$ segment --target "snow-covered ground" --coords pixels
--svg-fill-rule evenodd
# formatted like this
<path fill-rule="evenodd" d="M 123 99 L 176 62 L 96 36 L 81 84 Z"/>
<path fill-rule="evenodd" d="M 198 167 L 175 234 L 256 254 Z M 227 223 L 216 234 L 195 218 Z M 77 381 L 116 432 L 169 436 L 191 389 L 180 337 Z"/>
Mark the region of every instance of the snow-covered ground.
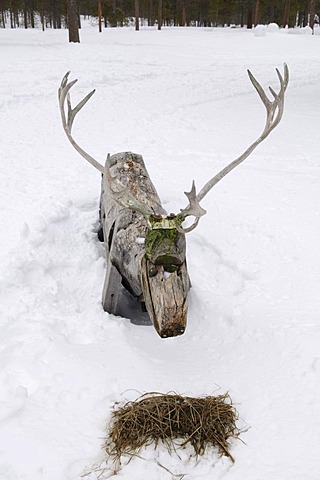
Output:
<path fill-rule="evenodd" d="M 0 294 L 0 477 L 4 480 L 75 480 L 98 465 L 102 467 L 85 478 L 96 479 L 104 467 L 103 441 L 114 402 L 132 399 L 147 391 L 173 391 L 192 396 L 229 392 L 241 416 L 239 426 L 249 427 L 232 449 L 235 465 L 211 452 L 199 460 L 187 461 L 191 450 L 180 451 L 181 459 L 150 448 L 123 468 L 118 477 L 128 480 L 163 480 L 173 478 L 157 461 L 175 474 L 185 474 L 184 480 L 320 480 L 320 394 L 320 174 L 319 151 L 320 107 L 320 36 L 296 35 L 281 31 L 260 36 L 242 29 L 148 29 L 137 32 L 130 29 L 107 29 L 98 35 L 97 28 L 87 25 L 81 31 L 82 44 L 68 44 L 66 31 L 0 30 L 0 222 L 1 289 Z M 260 134 L 265 122 L 265 111 L 245 71 L 249 67 L 263 85 L 279 88 L 275 68 L 287 61 L 291 76 L 282 123 L 248 160 L 218 184 L 202 202 L 208 212 L 196 230 L 188 235 L 188 267 L 192 281 L 187 332 L 181 337 L 162 340 L 151 327 L 134 325 L 128 320 L 103 313 L 100 302 L 105 269 L 103 247 L 96 238 L 100 177 L 71 147 L 62 131 L 56 92 L 66 70 L 79 81 L 73 90 L 74 103 L 95 87 L 97 91 L 75 121 L 74 136 L 81 145 L 103 164 L 106 154 L 129 150 L 142 154 L 166 209 L 177 212 L 187 203 L 183 192 L 189 189 L 193 178 L 200 189 L 208 178 L 236 157 Z"/>

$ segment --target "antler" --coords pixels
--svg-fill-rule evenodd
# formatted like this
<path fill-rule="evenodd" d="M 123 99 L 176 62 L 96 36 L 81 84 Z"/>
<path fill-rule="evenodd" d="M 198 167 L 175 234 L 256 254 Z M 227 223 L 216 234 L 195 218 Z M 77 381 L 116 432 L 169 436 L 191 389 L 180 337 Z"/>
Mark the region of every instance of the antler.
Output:
<path fill-rule="evenodd" d="M 284 63 L 284 76 L 276 69 L 280 84 L 280 89 L 278 94 L 270 86 L 269 89 L 275 100 L 270 100 L 261 86 L 248 69 L 248 75 L 261 100 L 265 106 L 267 115 L 265 127 L 262 133 L 255 142 L 252 143 L 243 154 L 233 161 L 208 181 L 197 195 L 194 181 L 190 192 L 185 192 L 189 202 L 188 206 L 179 213 L 176 218 L 176 226 L 179 231 L 185 233 L 189 232 L 197 226 L 200 219 L 206 212 L 200 205 L 200 202 L 211 189 L 226 175 L 245 160 L 252 152 L 271 132 L 280 122 L 283 114 L 284 106 L 284 96 L 289 80 L 289 73 L 287 65 Z M 110 192 L 113 197 L 121 206 L 138 211 L 147 217 L 154 213 L 152 208 L 141 203 L 130 191 L 128 186 L 123 186 L 117 179 L 112 177 L 108 167 L 103 166 L 81 148 L 74 140 L 71 133 L 73 122 L 76 115 L 92 96 L 95 90 L 91 92 L 73 108 L 71 107 L 70 90 L 77 80 L 72 81 L 68 83 L 69 71 L 63 78 L 58 93 L 61 117 L 64 130 L 70 142 L 77 151 L 91 164 L 107 177 L 110 187 Z M 184 228 L 181 226 L 183 222 L 189 216 L 194 216 L 195 220 L 190 227 Z M 67 99 L 67 117 L 65 111 L 65 102 Z M 112 188 L 116 185 L 116 189 Z"/>
<path fill-rule="evenodd" d="M 89 93 L 84 99 L 80 101 L 76 107 L 72 108 L 71 105 L 70 94 L 70 90 L 77 81 L 77 79 L 72 81 L 68 83 L 68 77 L 71 72 L 67 72 L 63 78 L 58 92 L 59 103 L 62 122 L 64 130 L 70 142 L 75 149 L 92 165 L 102 173 L 106 172 L 105 171 L 104 167 L 96 160 L 82 149 L 75 141 L 72 136 L 71 132 L 74 119 L 76 115 L 87 102 L 91 97 L 94 94 L 95 90 Z M 65 111 L 65 102 L 67 98 L 67 118 Z"/>
<path fill-rule="evenodd" d="M 141 213 L 146 217 L 148 217 L 154 213 L 153 209 L 147 205 L 142 204 L 130 191 L 129 186 L 123 186 L 116 177 L 112 177 L 109 168 L 109 163 L 107 160 L 106 167 L 103 166 L 79 146 L 72 137 L 72 126 L 76 115 L 92 96 L 96 90 L 91 91 L 88 95 L 81 100 L 76 107 L 71 108 L 70 90 L 77 81 L 77 79 L 67 83 L 70 71 L 65 74 L 62 80 L 58 93 L 59 103 L 62 122 L 64 130 L 70 142 L 73 146 L 87 161 L 101 172 L 108 179 L 110 194 L 119 205 Z M 65 110 L 65 102 L 67 102 L 67 117 Z M 108 154 L 108 159 L 110 158 L 110 154 Z"/>
<path fill-rule="evenodd" d="M 267 115 L 265 127 L 262 133 L 257 140 L 250 145 L 244 153 L 225 167 L 205 184 L 205 185 L 197 195 L 193 184 L 191 192 L 186 194 L 190 204 L 178 214 L 183 220 L 188 216 L 192 215 L 196 217 L 195 221 L 192 226 L 187 229 L 180 228 L 186 232 L 190 231 L 196 227 L 200 218 L 205 212 L 200 206 L 200 202 L 211 189 L 226 175 L 245 160 L 252 152 L 271 132 L 279 123 L 282 117 L 284 109 L 284 96 L 289 80 L 289 73 L 288 66 L 284 63 L 284 76 L 283 78 L 278 69 L 276 69 L 280 84 L 280 89 L 278 94 L 270 86 L 269 89 L 274 99 L 273 101 L 269 100 L 264 90 L 248 69 L 248 74 L 251 81 L 266 109 Z"/>

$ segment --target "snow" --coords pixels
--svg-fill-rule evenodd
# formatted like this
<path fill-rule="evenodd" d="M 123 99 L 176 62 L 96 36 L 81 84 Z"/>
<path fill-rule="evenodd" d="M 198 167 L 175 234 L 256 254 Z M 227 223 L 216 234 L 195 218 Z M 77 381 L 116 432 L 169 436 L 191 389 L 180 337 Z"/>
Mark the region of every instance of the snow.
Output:
<path fill-rule="evenodd" d="M 267 27 L 264 25 L 258 24 L 260 25 L 255 26 L 254 31 L 254 35 L 257 37 L 263 37 L 265 36 L 267 31 Z"/>
<path fill-rule="evenodd" d="M 170 457 L 163 448 L 145 450 L 119 472 L 120 479 L 171 479 L 170 473 L 158 463 L 187 480 L 315 480 L 319 478 L 320 314 L 319 280 L 320 276 L 320 177 L 319 154 L 320 75 L 319 36 L 287 34 L 291 29 L 258 37 L 243 29 L 168 28 L 161 30 L 106 29 L 99 35 L 96 27 L 87 24 L 81 31 L 82 44 L 67 44 L 67 31 L 0 30 L 1 67 L 0 88 L 0 130 L 1 134 L 0 195 L 1 220 L 0 239 L 1 276 L 0 281 L 0 477 L 4 480 L 74 480 L 93 469 L 87 479 L 96 480 L 105 466 L 103 444 L 113 404 L 133 399 L 148 391 L 173 391 L 192 396 L 229 392 L 240 414 L 239 426 L 249 428 L 233 446 L 234 465 L 210 451 L 197 462 L 186 449 Z M 183 192 L 189 190 L 193 178 L 200 189 L 209 178 L 245 150 L 264 128 L 265 111 L 246 74 L 248 67 L 264 86 L 278 87 L 275 69 L 287 62 L 291 78 L 287 93 L 284 118 L 279 126 L 248 160 L 217 185 L 201 203 L 208 213 L 187 239 L 189 272 L 192 281 L 187 332 L 181 337 L 162 340 L 151 326 L 138 326 L 102 311 L 100 299 L 105 269 L 103 247 L 96 238 L 100 175 L 71 148 L 62 129 L 57 105 L 57 89 L 65 72 L 71 70 L 70 78 L 79 78 L 72 95 L 74 103 L 95 87 L 97 91 L 75 120 L 74 135 L 82 147 L 102 163 L 108 152 L 133 151 L 142 154 L 167 212 L 177 212 L 187 204 Z"/>
<path fill-rule="evenodd" d="M 277 23 L 270 23 L 267 25 L 267 29 L 268 33 L 274 33 L 279 31 L 279 27 Z"/>

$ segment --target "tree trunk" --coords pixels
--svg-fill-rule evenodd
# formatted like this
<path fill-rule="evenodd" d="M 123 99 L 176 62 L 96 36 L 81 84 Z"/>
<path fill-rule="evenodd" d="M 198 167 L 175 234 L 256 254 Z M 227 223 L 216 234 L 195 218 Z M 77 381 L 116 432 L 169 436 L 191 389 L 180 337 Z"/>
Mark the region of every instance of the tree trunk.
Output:
<path fill-rule="evenodd" d="M 30 17 L 30 24 L 32 29 L 36 28 L 35 27 L 34 12 L 34 7 L 32 2 L 31 6 Z"/>
<path fill-rule="evenodd" d="M 181 22 L 181 26 L 186 26 L 187 24 L 187 14 L 185 0 L 183 0 L 182 5 L 182 11 Z"/>
<path fill-rule="evenodd" d="M 112 17 L 110 23 L 111 27 L 117 27 L 116 12 L 117 7 L 116 2 L 116 0 L 112 0 Z"/>
<path fill-rule="evenodd" d="M 78 43 L 80 43 L 79 29 L 78 20 L 78 10 L 77 1 L 75 0 L 68 0 L 68 22 L 69 38 L 69 42 Z"/>
<path fill-rule="evenodd" d="M 5 18 L 3 10 L 1 10 L 1 20 L 2 28 L 5 28 L 6 27 Z"/>
<path fill-rule="evenodd" d="M 44 0 L 41 0 L 40 18 L 41 19 L 42 31 L 45 31 L 45 23 L 44 6 Z"/>
<path fill-rule="evenodd" d="M 248 2 L 247 15 L 247 29 L 252 29 L 253 23 L 253 13 L 252 2 L 251 0 Z"/>
<path fill-rule="evenodd" d="M 282 22 L 283 27 L 285 27 L 289 25 L 290 9 L 290 0 L 285 0 L 284 13 L 283 20 L 283 24 Z"/>
<path fill-rule="evenodd" d="M 260 14 L 260 0 L 256 0 L 255 5 L 254 22 L 254 26 L 255 26 L 259 24 Z"/>
<path fill-rule="evenodd" d="M 25 29 L 29 28 L 28 27 L 28 22 L 27 9 L 26 2 L 24 2 L 23 9 L 24 26 Z"/>
<path fill-rule="evenodd" d="M 275 22 L 275 4 L 274 0 L 273 0 L 269 2 L 269 22 Z"/>
<path fill-rule="evenodd" d="M 139 0 L 135 0 L 135 30 L 138 31 L 139 31 L 139 9 L 140 5 L 139 4 Z"/>
<path fill-rule="evenodd" d="M 242 29 L 244 26 L 244 8 L 242 4 L 241 3 L 240 10 L 240 22 L 239 22 Z"/>
<path fill-rule="evenodd" d="M 162 22 L 162 0 L 159 0 L 158 7 L 158 30 L 161 30 Z"/>
<path fill-rule="evenodd" d="M 102 7 L 101 0 L 98 0 L 98 17 L 99 33 L 103 32 L 102 31 Z"/>
<path fill-rule="evenodd" d="M 310 18 L 309 24 L 310 28 L 314 29 L 315 13 L 315 0 L 310 0 L 309 6 Z"/>
<path fill-rule="evenodd" d="M 5 17 L 4 13 L 3 4 L 2 0 L 0 0 L 0 27 L 5 28 L 6 26 Z"/>
<path fill-rule="evenodd" d="M 309 4 L 308 0 L 306 0 L 304 3 L 303 21 L 303 27 L 306 27 L 308 24 L 308 16 L 309 8 Z"/>
<path fill-rule="evenodd" d="M 13 28 L 15 27 L 14 22 L 14 18 L 12 8 L 10 4 L 10 27 Z"/>
<path fill-rule="evenodd" d="M 149 0 L 149 7 L 148 22 L 148 26 L 152 26 L 154 25 L 154 21 L 153 4 L 153 0 Z"/>

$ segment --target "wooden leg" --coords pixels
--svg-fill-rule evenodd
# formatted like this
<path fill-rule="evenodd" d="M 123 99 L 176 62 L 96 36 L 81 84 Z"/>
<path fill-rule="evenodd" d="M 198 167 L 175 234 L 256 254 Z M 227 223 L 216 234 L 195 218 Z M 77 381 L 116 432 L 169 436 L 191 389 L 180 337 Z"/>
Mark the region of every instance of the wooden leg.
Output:
<path fill-rule="evenodd" d="M 111 262 L 108 262 L 106 275 L 102 295 L 102 304 L 104 311 L 109 313 L 116 314 L 117 304 L 120 290 L 121 286 L 121 276 L 117 269 L 113 266 Z"/>

